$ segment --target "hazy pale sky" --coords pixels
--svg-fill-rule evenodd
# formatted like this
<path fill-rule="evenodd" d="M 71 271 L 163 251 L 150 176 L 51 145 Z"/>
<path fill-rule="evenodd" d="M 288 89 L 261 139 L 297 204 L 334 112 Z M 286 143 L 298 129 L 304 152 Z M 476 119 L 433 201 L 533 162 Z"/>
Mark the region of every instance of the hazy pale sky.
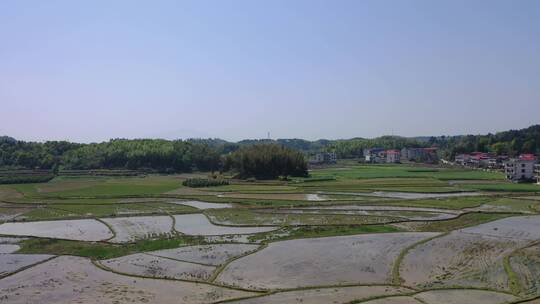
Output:
<path fill-rule="evenodd" d="M 408 136 L 495 132 L 540 123 L 540 1 L 425 0 L 323 1 L 308 0 L 228 1 L 38 1 L 2 0 L 0 4 L 0 134 L 27 140 L 46 140 L 99 141 L 117 137 L 133 138 L 150 137 L 172 138 L 218 137 L 230 140 L 265 137 L 269 131 L 272 138 L 330 138 L 371 137 L 388 134 Z"/>

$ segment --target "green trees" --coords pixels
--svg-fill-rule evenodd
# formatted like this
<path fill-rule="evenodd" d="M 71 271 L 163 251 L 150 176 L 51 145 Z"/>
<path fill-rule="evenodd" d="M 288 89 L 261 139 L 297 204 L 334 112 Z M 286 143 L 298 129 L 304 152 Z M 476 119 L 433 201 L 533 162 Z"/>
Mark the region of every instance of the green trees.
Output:
<path fill-rule="evenodd" d="M 260 179 L 269 179 L 276 178 L 280 176 L 307 176 L 307 164 L 302 153 L 298 151 L 275 144 L 254 144 L 256 145 L 245 146 L 227 156 L 224 165 L 225 170 L 236 170 L 241 178 L 254 177 Z"/>
<path fill-rule="evenodd" d="M 434 143 L 439 146 L 444 153 L 444 157 L 452 159 L 456 154 L 463 153 L 467 153 L 475 151 L 486 152 L 493 152 L 497 154 L 506 154 L 510 156 L 514 156 L 523 153 L 540 153 L 540 125 L 534 125 L 527 128 L 519 130 L 513 130 L 501 132 L 495 134 L 442 137 L 435 138 Z"/>
<path fill-rule="evenodd" d="M 229 185 L 229 182 L 227 180 L 219 179 L 213 179 L 193 178 L 189 178 L 191 179 L 187 179 L 182 182 L 182 185 L 189 187 L 195 188 L 206 187 L 211 187 L 218 186 Z"/>

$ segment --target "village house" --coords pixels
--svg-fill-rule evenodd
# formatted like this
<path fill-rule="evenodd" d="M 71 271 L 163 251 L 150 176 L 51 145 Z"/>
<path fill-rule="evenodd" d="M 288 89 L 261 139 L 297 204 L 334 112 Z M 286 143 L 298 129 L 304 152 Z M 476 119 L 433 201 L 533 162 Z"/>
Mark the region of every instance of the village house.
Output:
<path fill-rule="evenodd" d="M 523 154 L 516 158 L 512 158 L 504 163 L 504 168 L 505 174 L 507 179 L 513 181 L 521 181 L 532 180 L 535 175 L 535 167 L 537 160 L 535 154 Z"/>
<path fill-rule="evenodd" d="M 401 152 L 398 150 L 387 150 L 386 152 L 385 150 L 386 158 L 386 162 L 389 163 L 400 163 L 401 159 Z"/>
<path fill-rule="evenodd" d="M 473 152 L 469 154 L 457 154 L 454 159 L 454 162 L 459 165 L 477 168 L 500 169 L 504 167 L 503 162 L 509 159 L 507 156 L 501 155 L 497 156 L 492 153 L 478 152 Z"/>
<path fill-rule="evenodd" d="M 539 184 L 540 186 L 540 164 L 535 164 L 535 172 L 537 184 Z"/>
<path fill-rule="evenodd" d="M 431 148 L 403 148 L 401 151 L 401 159 L 408 161 L 423 162 L 434 163 L 438 162 L 437 148 L 433 147 Z"/>
<path fill-rule="evenodd" d="M 337 162 L 337 156 L 335 152 L 322 152 L 320 153 L 316 153 L 312 159 L 310 161 L 311 164 L 333 164 Z"/>
<path fill-rule="evenodd" d="M 382 148 L 368 148 L 370 149 L 365 149 L 364 148 L 363 153 L 365 160 L 365 162 L 372 163 L 382 163 L 386 161 L 386 157 L 385 150 Z"/>

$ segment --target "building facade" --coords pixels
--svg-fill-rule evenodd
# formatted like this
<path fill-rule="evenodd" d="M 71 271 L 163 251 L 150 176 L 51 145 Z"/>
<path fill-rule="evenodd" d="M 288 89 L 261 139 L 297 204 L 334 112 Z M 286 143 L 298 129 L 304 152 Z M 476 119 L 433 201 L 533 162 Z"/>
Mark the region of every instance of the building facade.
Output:
<path fill-rule="evenodd" d="M 334 152 L 322 152 L 320 153 L 316 153 L 311 160 L 310 163 L 315 164 L 332 164 L 337 162 L 337 154 Z"/>
<path fill-rule="evenodd" d="M 387 150 L 386 152 L 385 150 L 386 158 L 386 162 L 389 163 L 400 163 L 401 159 L 401 152 L 398 150 Z"/>
<path fill-rule="evenodd" d="M 524 154 L 516 158 L 512 158 L 504 163 L 504 171 L 507 179 L 513 181 L 523 181 L 532 180 L 535 176 L 536 159 L 535 155 L 531 154 Z"/>

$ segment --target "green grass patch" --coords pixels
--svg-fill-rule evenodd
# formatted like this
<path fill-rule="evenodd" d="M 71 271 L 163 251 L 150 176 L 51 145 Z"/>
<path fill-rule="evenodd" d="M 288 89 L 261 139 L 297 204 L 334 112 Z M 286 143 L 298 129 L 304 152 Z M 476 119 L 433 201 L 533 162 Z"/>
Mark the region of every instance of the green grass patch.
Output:
<path fill-rule="evenodd" d="M 38 207 L 40 208 L 35 208 L 23 214 L 16 218 L 16 220 L 31 221 L 47 220 L 58 219 L 64 219 L 77 218 L 81 216 L 77 213 L 59 209 L 47 207 Z"/>
<path fill-rule="evenodd" d="M 421 226 L 419 230 L 429 232 L 449 232 L 458 229 L 474 226 L 507 217 L 511 216 L 515 216 L 515 214 L 495 213 L 478 213 L 468 213 L 453 219 L 446 220 L 442 221 L 437 221 L 429 222 Z"/>
<path fill-rule="evenodd" d="M 429 199 L 407 200 L 390 200 L 379 203 L 378 205 L 396 206 L 413 207 L 427 207 L 431 208 L 452 209 L 459 209 L 476 207 L 494 200 L 494 198 L 486 196 L 465 196 L 461 197 L 457 197 L 441 198 Z"/>
<path fill-rule="evenodd" d="M 180 237 L 151 240 L 142 240 L 134 243 L 122 244 L 113 244 L 101 242 L 87 242 L 63 240 L 51 239 L 31 239 L 25 240 L 20 243 L 21 249 L 16 253 L 34 254 L 72 255 L 97 259 L 108 259 L 141 252 L 175 248 L 186 245 L 200 242 L 201 238 L 193 237 L 184 236 Z"/>
<path fill-rule="evenodd" d="M 372 224 L 393 222 L 402 220 L 401 218 L 388 216 L 354 215 L 328 214 L 309 214 L 262 212 L 258 212 L 248 209 L 217 209 L 213 210 L 208 210 L 205 212 L 213 222 L 232 225 L 318 225 L 349 225 Z"/>
<path fill-rule="evenodd" d="M 501 183 L 479 184 L 466 184 L 460 185 L 461 188 L 471 190 L 489 191 L 502 192 L 540 192 L 540 185 L 536 184 L 520 183 L 511 183 Z"/>
<path fill-rule="evenodd" d="M 309 173 L 314 177 L 321 176 L 334 176 L 338 178 L 353 179 L 392 178 L 417 178 L 421 177 L 428 178 L 432 178 L 442 180 L 493 180 L 504 179 L 504 175 L 501 173 L 476 170 L 458 169 L 423 167 L 404 165 L 373 165 L 361 165 L 344 168 L 334 168 L 314 170 Z"/>
<path fill-rule="evenodd" d="M 269 242 L 287 240 L 305 238 L 330 237 L 333 236 L 350 235 L 374 233 L 381 233 L 400 232 L 401 230 L 395 227 L 387 225 L 376 225 L 350 226 L 344 225 L 342 226 L 314 226 L 292 227 L 288 227 L 275 231 L 253 235 L 247 238 L 251 241 L 258 241 Z"/>

